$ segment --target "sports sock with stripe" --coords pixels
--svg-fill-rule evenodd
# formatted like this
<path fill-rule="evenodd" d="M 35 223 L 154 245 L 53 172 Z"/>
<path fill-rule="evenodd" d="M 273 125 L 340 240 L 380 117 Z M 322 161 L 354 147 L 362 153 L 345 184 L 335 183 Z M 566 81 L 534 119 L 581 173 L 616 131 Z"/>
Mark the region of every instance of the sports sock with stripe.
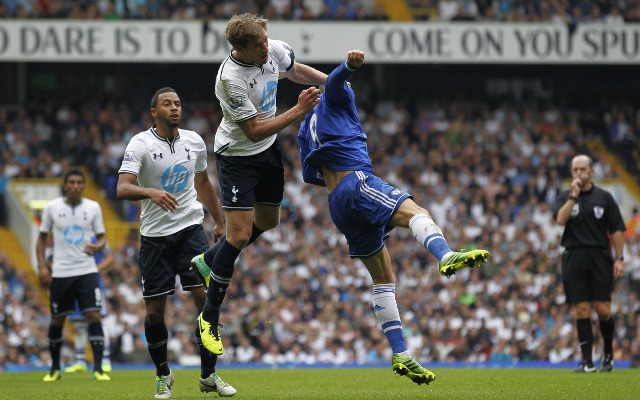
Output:
<path fill-rule="evenodd" d="M 416 241 L 422 246 L 429 250 L 436 258 L 439 262 L 441 261 L 452 252 L 447 243 L 440 228 L 435 223 L 429 214 L 421 213 L 413 216 L 409 222 L 409 227 L 411 230 Z"/>
<path fill-rule="evenodd" d="M 60 352 L 63 341 L 62 337 L 62 333 L 63 327 L 55 327 L 51 325 L 48 332 L 49 346 L 50 354 L 51 352 L 52 364 L 51 371 L 60 370 Z"/>
<path fill-rule="evenodd" d="M 222 245 L 222 241 L 226 241 L 226 234 L 220 238 L 220 240 L 213 245 L 209 250 L 204 253 L 203 257 L 205 262 L 207 266 L 212 266 L 215 256 Z M 247 245 L 248 246 L 254 242 L 264 231 L 257 227 L 254 222 L 252 229 L 252 233 Z"/>
<path fill-rule="evenodd" d="M 86 321 L 71 321 L 74 328 L 74 336 L 75 358 L 75 363 L 87 366 L 86 365 L 86 355 L 85 357 L 86 346 L 88 339 L 87 325 Z"/>
<path fill-rule="evenodd" d="M 383 332 L 387 338 L 392 349 L 393 353 L 397 353 L 404 357 L 410 356 L 409 352 L 404 339 L 403 331 L 395 296 L 395 284 L 391 283 L 387 284 L 381 284 L 373 285 L 373 307 L 377 318 L 381 325 Z"/>
<path fill-rule="evenodd" d="M 223 301 L 234 270 L 234 263 L 241 251 L 233 246 L 225 239 L 222 243 L 213 260 L 213 264 L 210 279 L 209 289 L 207 291 L 207 300 L 203 310 L 203 316 L 205 320 L 210 323 L 217 323 L 219 316 L 219 308 Z"/>
<path fill-rule="evenodd" d="M 156 376 L 165 376 L 169 375 L 170 371 L 168 364 L 167 344 L 168 340 L 168 331 L 165 323 L 163 320 L 160 324 L 151 325 L 147 319 L 145 319 L 145 333 L 148 344 L 148 349 L 153 362 L 156 367 Z"/>
<path fill-rule="evenodd" d="M 94 364 L 94 371 L 103 372 L 102 367 L 102 362 L 104 347 L 104 333 L 101 322 L 97 322 L 88 324 L 88 336 L 91 347 L 93 352 Z"/>

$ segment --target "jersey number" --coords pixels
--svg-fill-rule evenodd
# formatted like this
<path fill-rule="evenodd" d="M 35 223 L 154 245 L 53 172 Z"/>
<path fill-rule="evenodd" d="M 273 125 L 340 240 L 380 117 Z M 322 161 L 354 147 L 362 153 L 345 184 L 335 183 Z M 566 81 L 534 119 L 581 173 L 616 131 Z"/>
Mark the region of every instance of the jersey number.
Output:
<path fill-rule="evenodd" d="M 317 115 L 314 113 L 311 118 L 309 124 L 309 128 L 312 138 L 319 148 L 322 144 L 319 139 L 317 133 Z"/>

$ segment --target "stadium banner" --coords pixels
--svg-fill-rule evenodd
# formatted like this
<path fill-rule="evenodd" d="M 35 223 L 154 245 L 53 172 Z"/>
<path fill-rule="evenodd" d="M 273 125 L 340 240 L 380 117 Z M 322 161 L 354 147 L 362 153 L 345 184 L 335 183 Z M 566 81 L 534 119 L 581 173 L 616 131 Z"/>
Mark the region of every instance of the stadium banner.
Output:
<path fill-rule="evenodd" d="M 271 38 L 283 40 L 293 47 L 299 61 L 306 63 L 332 63 L 344 60 L 347 51 L 356 48 L 364 50 L 368 63 L 428 63 L 577 64 L 638 64 L 640 60 L 640 24 L 607 25 L 596 23 L 584 23 L 572 29 L 563 24 L 454 23 L 286 22 L 269 22 L 268 31 Z M 205 22 L 195 21 L 112 21 L 4 20 L 0 26 L 0 62 L 123 62 L 218 63 L 226 57 L 230 48 L 225 36 L 226 21 Z"/>

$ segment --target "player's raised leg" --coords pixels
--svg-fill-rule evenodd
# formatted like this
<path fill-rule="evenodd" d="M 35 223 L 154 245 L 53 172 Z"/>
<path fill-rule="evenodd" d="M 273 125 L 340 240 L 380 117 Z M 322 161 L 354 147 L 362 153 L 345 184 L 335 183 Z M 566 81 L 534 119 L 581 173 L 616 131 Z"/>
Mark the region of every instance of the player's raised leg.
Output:
<path fill-rule="evenodd" d="M 234 264 L 242 249 L 257 239 L 264 231 L 256 225 L 264 226 L 268 231 L 279 224 L 279 206 L 270 206 L 255 204 L 253 210 L 224 210 L 227 223 L 227 232 L 226 239 L 220 240 L 221 244 L 213 259 L 209 283 L 211 290 L 207 290 L 207 300 L 198 321 L 202 342 L 205 347 L 215 354 L 222 354 L 223 350 L 222 342 L 220 337 L 218 324 L 220 313 L 220 306 L 223 301 L 234 271 Z"/>
<path fill-rule="evenodd" d="M 490 255 L 488 251 L 479 249 L 470 251 L 454 252 L 450 249 L 441 230 L 436 224 L 427 210 L 419 206 L 411 199 L 406 199 L 400 206 L 390 221 L 390 225 L 409 228 L 412 232 L 415 240 L 422 246 L 427 249 L 435 256 L 439 263 L 439 270 L 442 275 L 449 277 L 465 267 L 476 267 L 487 261 Z"/>
<path fill-rule="evenodd" d="M 391 261 L 389 253 L 385 246 L 371 258 L 362 258 L 361 260 L 367 268 L 373 278 L 373 309 L 385 335 L 393 351 L 392 368 L 395 373 L 406 376 L 419 385 L 423 383 L 429 384 L 435 379 L 435 375 L 420 365 L 411 355 L 406 345 L 399 313 L 395 296 L 395 285 L 391 267 Z"/>

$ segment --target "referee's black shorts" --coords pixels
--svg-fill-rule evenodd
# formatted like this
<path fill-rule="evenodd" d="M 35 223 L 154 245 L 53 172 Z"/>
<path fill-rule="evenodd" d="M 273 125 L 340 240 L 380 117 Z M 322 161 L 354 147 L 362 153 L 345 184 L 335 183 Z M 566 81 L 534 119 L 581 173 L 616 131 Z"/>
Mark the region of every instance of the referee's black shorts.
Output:
<path fill-rule="evenodd" d="M 222 209 L 227 210 L 252 210 L 255 204 L 279 206 L 283 200 L 284 190 L 284 168 L 280 146 L 277 140 L 269 148 L 260 153 L 249 156 L 232 156 L 216 155 L 217 172 L 222 194 Z"/>
<path fill-rule="evenodd" d="M 611 295 L 614 285 L 614 278 L 613 267 L 614 261 L 610 249 L 585 247 L 566 249 L 562 256 L 562 277 L 567 303 L 575 303 L 589 301 L 611 301 Z"/>

